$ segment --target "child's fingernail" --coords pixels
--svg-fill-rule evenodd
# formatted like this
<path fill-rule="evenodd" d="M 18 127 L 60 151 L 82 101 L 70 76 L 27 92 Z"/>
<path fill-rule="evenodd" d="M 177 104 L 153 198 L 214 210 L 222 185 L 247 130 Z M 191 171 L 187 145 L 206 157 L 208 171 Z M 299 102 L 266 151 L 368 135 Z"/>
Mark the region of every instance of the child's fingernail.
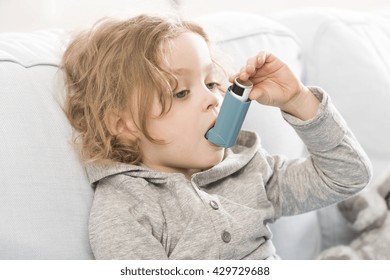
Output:
<path fill-rule="evenodd" d="M 265 61 L 266 59 L 267 54 L 265 50 L 262 56 L 262 61 Z"/>
<path fill-rule="evenodd" d="M 266 52 L 263 52 L 261 56 L 258 57 L 258 62 L 260 63 L 264 63 L 266 59 L 266 54 L 267 56 Z"/>

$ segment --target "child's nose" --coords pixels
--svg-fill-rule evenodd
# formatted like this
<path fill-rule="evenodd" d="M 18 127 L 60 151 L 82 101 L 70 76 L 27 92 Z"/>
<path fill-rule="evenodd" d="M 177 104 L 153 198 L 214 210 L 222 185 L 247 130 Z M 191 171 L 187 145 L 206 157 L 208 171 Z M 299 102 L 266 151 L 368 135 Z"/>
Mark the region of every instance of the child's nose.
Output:
<path fill-rule="evenodd" d="M 218 107 L 220 102 L 221 96 L 218 92 L 213 92 L 207 89 L 206 96 L 205 100 L 204 98 L 203 108 L 205 111 L 209 111 L 214 109 Z"/>

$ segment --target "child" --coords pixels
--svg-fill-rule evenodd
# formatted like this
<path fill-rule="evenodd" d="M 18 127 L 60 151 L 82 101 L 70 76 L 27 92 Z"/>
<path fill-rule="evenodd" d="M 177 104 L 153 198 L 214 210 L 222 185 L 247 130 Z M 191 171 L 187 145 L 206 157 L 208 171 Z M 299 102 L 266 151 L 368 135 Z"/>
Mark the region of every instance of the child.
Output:
<path fill-rule="evenodd" d="M 369 182 L 372 173 L 370 162 L 325 92 L 318 88 L 306 88 L 294 75 L 287 65 L 270 53 L 262 52 L 249 59 L 247 63 L 230 81 L 237 77 L 243 81 L 251 80 L 254 86 L 249 98 L 263 104 L 279 107 L 285 119 L 293 126 L 308 148 L 310 157 L 290 160 L 280 156 L 269 155 L 260 147 L 258 135 L 252 132 L 242 131 L 234 147 L 226 149 L 211 144 L 205 137 L 206 132 L 213 126 L 219 111 L 223 93 L 220 89 L 224 83 L 218 63 L 214 60 L 208 37 L 199 25 L 179 20 L 142 15 L 125 21 L 103 21 L 89 32 L 79 35 L 69 46 L 64 55 L 62 67 L 65 73 L 67 92 L 64 108 L 70 122 L 78 133 L 76 139 L 91 183 L 96 187 L 89 228 L 92 249 L 96 259 L 278 259 L 267 224 L 284 215 L 294 215 L 317 209 L 342 200 L 359 191 Z"/>

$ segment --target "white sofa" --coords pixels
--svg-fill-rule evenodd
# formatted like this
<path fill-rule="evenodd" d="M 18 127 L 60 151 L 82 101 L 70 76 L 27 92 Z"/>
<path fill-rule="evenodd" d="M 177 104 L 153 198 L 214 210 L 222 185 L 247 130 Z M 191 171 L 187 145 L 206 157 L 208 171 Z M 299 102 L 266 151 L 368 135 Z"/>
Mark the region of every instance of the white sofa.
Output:
<path fill-rule="evenodd" d="M 57 67 L 69 37 L 68 33 L 62 30 L 44 30 L 30 33 L 0 33 L 0 259 L 94 259 L 88 241 L 88 215 L 94 191 L 87 181 L 85 172 L 70 144 L 71 129 L 60 107 L 63 94 L 62 77 Z M 235 67 L 240 67 L 248 57 L 263 48 L 274 52 L 288 63 L 307 85 L 318 85 L 328 91 L 333 101 L 344 116 L 372 160 L 376 178 L 390 163 L 390 63 L 390 13 L 361 13 L 346 11 L 310 9 L 279 14 L 268 18 L 246 14 L 221 13 L 196 20 L 202 23 L 221 48 L 229 54 Z M 272 225 L 275 245 L 280 256 L 285 259 L 313 259 L 323 249 L 336 244 L 348 242 L 353 235 L 334 206 L 295 217 L 284 217 Z M 252 104 L 244 127 L 258 131 L 261 136 L 263 146 L 272 153 L 281 153 L 293 157 L 304 155 L 305 150 L 300 140 L 291 128 L 284 123 L 277 109 Z"/>

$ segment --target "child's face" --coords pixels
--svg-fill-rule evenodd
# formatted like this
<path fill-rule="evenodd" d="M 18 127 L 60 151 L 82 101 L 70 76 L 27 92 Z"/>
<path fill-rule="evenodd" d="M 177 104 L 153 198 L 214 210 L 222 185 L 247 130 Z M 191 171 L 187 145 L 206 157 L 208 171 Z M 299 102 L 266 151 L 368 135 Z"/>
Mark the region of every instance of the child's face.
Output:
<path fill-rule="evenodd" d="M 159 140 L 164 140 L 166 144 L 154 144 L 142 136 L 140 142 L 143 155 L 142 162 L 149 167 L 158 170 L 168 172 L 181 172 L 188 178 L 195 172 L 210 168 L 223 160 L 224 149 L 211 144 L 205 137 L 206 132 L 214 125 L 219 109 L 219 105 L 222 98 L 221 93 L 217 87 L 218 83 L 208 46 L 202 37 L 194 33 L 187 32 L 172 40 L 169 48 L 167 61 L 170 69 L 176 76 L 178 80 L 178 85 L 175 91 L 171 110 L 165 115 L 158 117 L 161 111 L 161 106 L 158 100 L 155 101 L 151 111 L 153 116 L 148 122 L 148 129 L 152 137 Z"/>

